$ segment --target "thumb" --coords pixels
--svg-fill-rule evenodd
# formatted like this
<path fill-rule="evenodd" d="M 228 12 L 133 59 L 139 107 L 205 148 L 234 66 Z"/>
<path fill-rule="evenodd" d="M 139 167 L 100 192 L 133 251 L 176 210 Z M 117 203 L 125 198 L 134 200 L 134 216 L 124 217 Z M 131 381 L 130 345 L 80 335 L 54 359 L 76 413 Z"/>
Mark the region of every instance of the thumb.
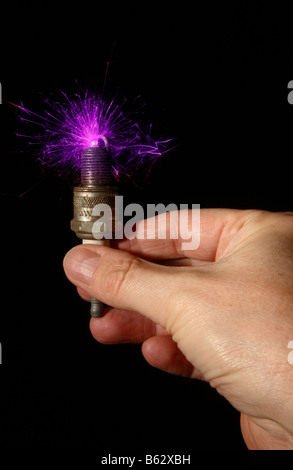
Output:
<path fill-rule="evenodd" d="M 90 295 L 111 306 L 116 308 L 138 312 L 164 327 L 172 335 L 176 330 L 175 324 L 182 316 L 187 318 L 190 307 L 190 268 L 193 272 L 193 282 L 195 274 L 199 277 L 197 268 L 173 267 L 158 265 L 137 257 L 127 252 L 103 246 L 87 246 L 79 245 L 71 250 L 64 259 L 64 267 L 66 275 L 72 283 L 81 288 Z M 200 290 L 200 279 L 199 282 L 194 282 L 192 292 L 194 297 L 195 290 Z"/>

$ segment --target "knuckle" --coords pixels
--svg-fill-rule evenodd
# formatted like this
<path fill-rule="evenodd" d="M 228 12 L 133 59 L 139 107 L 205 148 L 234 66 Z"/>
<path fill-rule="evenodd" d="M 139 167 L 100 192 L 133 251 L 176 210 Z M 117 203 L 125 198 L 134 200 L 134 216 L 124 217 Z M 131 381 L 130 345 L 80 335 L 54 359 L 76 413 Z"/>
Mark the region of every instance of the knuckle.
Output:
<path fill-rule="evenodd" d="M 139 266 L 139 261 L 130 255 L 126 255 L 110 269 L 106 275 L 102 277 L 101 287 L 104 294 L 108 296 L 115 297 L 121 296 L 123 292 L 127 287 L 131 285 L 131 279 L 133 279 L 132 273 Z"/>

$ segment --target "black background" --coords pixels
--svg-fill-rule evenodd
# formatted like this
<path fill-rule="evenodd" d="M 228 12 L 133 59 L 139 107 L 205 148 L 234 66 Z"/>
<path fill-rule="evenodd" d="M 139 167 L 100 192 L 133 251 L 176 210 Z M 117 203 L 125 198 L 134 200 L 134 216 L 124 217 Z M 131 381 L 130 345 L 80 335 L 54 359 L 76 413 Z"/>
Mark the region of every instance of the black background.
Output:
<path fill-rule="evenodd" d="M 0 78 L 3 100 L 20 103 L 37 112 L 42 110 L 42 97 L 60 89 L 69 93 L 76 92 L 75 80 L 84 88 L 99 92 L 103 86 L 107 61 L 110 61 L 106 85 L 107 94 L 123 94 L 130 102 L 141 94 L 146 104 L 144 119 L 152 123 L 155 137 L 175 137 L 177 147 L 156 164 L 147 180 L 125 181 L 120 188 L 127 202 L 200 203 L 202 207 L 256 208 L 270 210 L 293 210 L 291 172 L 293 108 L 287 101 L 288 83 L 293 77 L 290 15 L 284 10 L 277 10 L 268 2 L 241 2 L 234 6 L 213 5 L 207 2 L 181 2 L 133 7 L 124 2 L 103 4 L 97 2 L 54 6 L 50 3 L 17 2 L 2 9 Z M 238 413 L 206 384 L 169 375 L 151 368 L 143 359 L 139 345 L 104 346 L 95 342 L 88 330 L 88 305 L 80 299 L 65 277 L 62 267 L 63 256 L 78 241 L 68 227 L 72 214 L 72 181 L 40 166 L 23 140 L 14 135 L 22 127 L 14 108 L 4 101 L 0 107 L 1 128 L 0 133 L 2 214 L 2 298 L 0 339 L 3 351 L 3 363 L 1 367 L 1 444 L 3 448 L 36 448 L 69 449 L 68 454 L 85 449 L 97 458 L 108 453 L 119 455 L 143 455 L 147 453 L 186 453 L 194 455 L 200 449 L 245 449 L 240 433 Z"/>

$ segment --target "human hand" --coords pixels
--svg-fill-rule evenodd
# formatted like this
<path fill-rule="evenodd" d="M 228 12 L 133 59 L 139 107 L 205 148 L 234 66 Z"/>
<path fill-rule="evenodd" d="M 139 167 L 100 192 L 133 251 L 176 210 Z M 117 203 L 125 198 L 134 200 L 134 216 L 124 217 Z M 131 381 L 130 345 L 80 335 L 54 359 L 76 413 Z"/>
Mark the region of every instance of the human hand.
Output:
<path fill-rule="evenodd" d="M 247 446 L 251 449 L 293 449 L 293 367 L 288 360 L 288 345 L 293 338 L 293 214 L 218 209 L 214 210 L 201 210 L 201 243 L 196 251 L 181 251 L 181 240 L 125 240 L 115 243 L 119 249 L 90 245 L 74 247 L 65 257 L 64 264 L 66 275 L 78 288 L 80 295 L 87 300 L 92 295 L 112 307 L 102 319 L 91 319 L 90 328 L 94 337 L 102 343 L 141 342 L 143 355 L 149 363 L 166 371 L 208 381 L 221 394 L 241 413 L 241 428 Z"/>

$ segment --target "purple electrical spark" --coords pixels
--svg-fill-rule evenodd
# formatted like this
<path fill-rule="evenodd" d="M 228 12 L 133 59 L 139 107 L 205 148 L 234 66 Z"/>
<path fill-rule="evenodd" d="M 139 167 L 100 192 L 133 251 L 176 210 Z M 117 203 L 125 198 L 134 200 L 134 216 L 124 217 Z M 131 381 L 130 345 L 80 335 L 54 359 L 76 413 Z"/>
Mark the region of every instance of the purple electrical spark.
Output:
<path fill-rule="evenodd" d="M 75 94 L 72 100 L 64 93 L 62 92 L 62 101 L 51 102 L 47 100 L 45 101 L 47 108 L 42 116 L 34 113 L 23 106 L 17 106 L 30 117 L 21 117 L 21 120 L 35 124 L 42 128 L 42 132 L 34 136 L 21 135 L 30 139 L 28 143 L 40 145 L 40 160 L 45 164 L 56 167 L 60 173 L 73 170 L 78 175 L 81 164 L 81 153 L 84 148 L 96 146 L 108 149 L 111 155 L 114 175 L 118 178 L 120 174 L 130 174 L 144 163 L 152 163 L 168 150 L 168 144 L 172 139 L 164 141 L 155 141 L 148 133 L 144 133 L 136 122 L 131 119 L 130 115 L 123 112 L 123 106 L 125 102 L 121 105 L 115 104 L 113 99 L 109 104 L 101 98 L 85 93 L 83 97 Z"/>

